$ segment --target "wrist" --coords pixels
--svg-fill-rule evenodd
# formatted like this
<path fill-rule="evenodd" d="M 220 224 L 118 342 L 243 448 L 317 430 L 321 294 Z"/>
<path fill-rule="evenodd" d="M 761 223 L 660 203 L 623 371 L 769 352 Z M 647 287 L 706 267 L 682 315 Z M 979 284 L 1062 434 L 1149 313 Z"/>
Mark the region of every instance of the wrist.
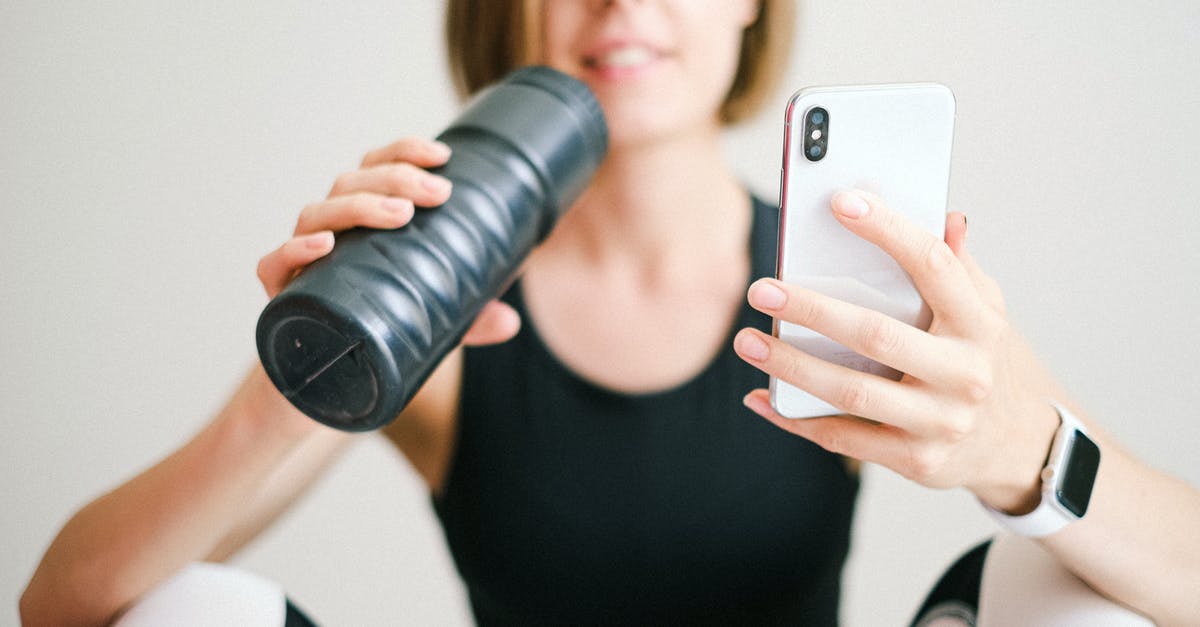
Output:
<path fill-rule="evenodd" d="M 1083 518 L 1087 513 L 1099 468 L 1101 455 L 1098 445 L 1088 436 L 1085 425 L 1068 409 L 1056 403 L 1051 404 L 1061 420 L 1040 476 L 1041 482 L 1040 499 L 1033 511 L 1017 514 L 1010 513 L 985 505 L 993 517 L 1006 528 L 1020 535 L 1032 537 L 1044 537 L 1056 533 L 1069 524 Z"/>
<path fill-rule="evenodd" d="M 231 414 L 259 438 L 294 440 L 303 440 L 315 433 L 334 431 L 303 414 L 290 403 L 278 390 L 270 380 L 261 364 L 256 364 L 243 381 L 224 411 Z"/>
<path fill-rule="evenodd" d="M 1024 414 L 1026 418 L 1009 428 L 1011 445 L 1003 448 L 1007 454 L 998 456 L 989 480 L 970 490 L 987 507 L 1012 515 L 1021 515 L 1033 511 L 1041 501 L 1042 480 L 1041 474 L 1047 460 L 1047 456 L 1060 424 L 1058 413 L 1051 403 L 1034 403 Z"/>

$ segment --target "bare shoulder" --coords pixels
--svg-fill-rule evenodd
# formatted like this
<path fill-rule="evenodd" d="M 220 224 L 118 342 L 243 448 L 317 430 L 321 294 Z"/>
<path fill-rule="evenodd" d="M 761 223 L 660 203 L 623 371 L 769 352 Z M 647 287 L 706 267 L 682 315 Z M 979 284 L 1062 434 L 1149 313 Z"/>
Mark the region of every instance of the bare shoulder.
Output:
<path fill-rule="evenodd" d="M 442 485 L 453 451 L 461 386 L 463 358 L 463 349 L 459 347 L 447 355 L 398 418 L 381 430 L 388 439 L 409 461 L 417 472 L 421 475 L 432 492 L 438 492 Z"/>

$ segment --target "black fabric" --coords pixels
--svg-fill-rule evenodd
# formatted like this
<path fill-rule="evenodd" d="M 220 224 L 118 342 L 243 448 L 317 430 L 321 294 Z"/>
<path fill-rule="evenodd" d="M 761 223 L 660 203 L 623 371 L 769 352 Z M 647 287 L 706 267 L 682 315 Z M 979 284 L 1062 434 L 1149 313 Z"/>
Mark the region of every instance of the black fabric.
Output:
<path fill-rule="evenodd" d="M 543 344 L 527 315 L 517 338 L 498 346 L 466 349 L 458 440 L 446 485 L 434 504 L 479 624 L 785 624 L 836 625 L 841 574 L 858 484 L 840 458 L 777 428 L 744 408 L 740 399 L 752 389 L 766 386 L 767 376 L 743 362 L 732 350 L 732 337 L 738 328 L 751 325 L 770 333 L 771 319 L 744 305 L 722 351 L 699 376 L 674 389 L 642 395 L 620 394 L 590 383 L 564 367 Z M 778 209 L 755 200 L 752 236 L 752 279 L 774 275 L 778 227 Z M 519 282 L 503 298 L 524 314 Z"/>
<path fill-rule="evenodd" d="M 298 608 L 294 605 L 290 599 L 285 599 L 286 602 L 284 627 L 317 627 L 313 621 Z"/>
<path fill-rule="evenodd" d="M 939 580 L 922 605 L 911 625 L 917 627 L 928 623 L 937 618 L 952 616 L 963 621 L 963 624 L 975 625 L 978 612 L 979 597 L 983 567 L 992 541 L 988 540 L 973 548 L 957 560 Z"/>

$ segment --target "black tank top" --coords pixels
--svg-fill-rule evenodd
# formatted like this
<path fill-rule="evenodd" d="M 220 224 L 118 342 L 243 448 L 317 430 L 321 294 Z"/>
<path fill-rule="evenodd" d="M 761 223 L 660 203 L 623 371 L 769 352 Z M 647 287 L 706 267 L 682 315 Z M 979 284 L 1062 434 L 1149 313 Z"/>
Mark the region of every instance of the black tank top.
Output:
<path fill-rule="evenodd" d="M 738 358 L 732 349 L 732 334 L 748 325 L 770 332 L 770 318 L 744 305 L 722 350 L 700 375 L 672 389 L 648 394 L 621 394 L 591 383 L 565 367 L 545 346 L 524 310 L 519 282 L 502 297 L 522 314 L 523 328 L 513 340 L 496 346 L 466 349 L 457 443 L 445 485 L 434 505 L 479 624 L 836 624 L 841 570 L 846 556 L 857 484 L 840 458 L 774 426 L 744 408 L 740 400 L 750 390 L 767 385 L 766 376 Z M 778 210 L 756 199 L 753 204 L 752 278 L 774 275 Z"/>

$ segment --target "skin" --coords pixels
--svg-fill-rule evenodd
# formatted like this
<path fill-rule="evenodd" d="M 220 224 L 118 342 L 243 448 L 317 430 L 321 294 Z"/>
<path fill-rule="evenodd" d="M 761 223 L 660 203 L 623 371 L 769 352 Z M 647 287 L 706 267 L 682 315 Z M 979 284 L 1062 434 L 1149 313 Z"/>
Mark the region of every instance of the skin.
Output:
<path fill-rule="evenodd" d="M 752 329 L 739 330 L 734 347 L 747 362 L 828 400 L 851 415 L 792 422 L 773 414 L 761 389 L 747 394 L 746 405 L 782 428 L 838 453 L 884 465 L 930 488 L 966 487 L 988 504 L 1017 514 L 1036 504 L 1037 473 L 1056 425 L 1046 398 L 1068 400 L 1005 318 L 1000 288 L 977 267 L 967 250 L 963 215 L 950 214 L 944 242 L 921 233 L 871 195 L 838 195 L 831 209 L 846 228 L 883 248 L 908 270 L 936 315 L 927 333 L 769 278 L 756 281 L 749 290 L 749 198 L 722 157 L 717 109 L 731 80 L 740 30 L 754 18 L 756 3 L 746 0 L 555 0 L 546 3 L 539 59 L 586 81 L 598 96 L 612 129 L 611 152 L 589 188 L 527 264 L 522 281 L 530 319 L 555 356 L 581 376 L 612 390 L 637 393 L 668 388 L 694 377 L 722 347 L 743 298 L 765 313 L 813 328 L 909 374 L 898 382 L 880 380 L 825 364 Z M 226 559 L 266 527 L 356 438 L 318 425 L 291 408 L 257 365 L 216 418 L 180 450 L 77 512 L 53 542 L 20 602 L 27 625 L 102 624 L 189 561 Z M 1200 508 L 1196 491 L 1135 461 L 1075 407 L 1105 452 L 1089 517 L 1042 542 L 1059 560 L 1094 587 L 1166 624 L 1194 623 L 1200 615 L 1200 550 L 1194 529 Z M 300 269 L 331 251 L 335 233 L 354 226 L 399 228 L 421 207 L 437 206 L 452 194 L 449 182 L 425 171 L 449 158 L 445 145 L 410 137 L 369 152 L 357 169 L 338 176 L 327 198 L 303 208 L 293 237 L 261 260 L 257 272 L 269 296 L 278 292 Z M 461 351 L 453 351 L 401 416 L 382 431 L 437 493 L 453 449 L 461 380 Z M 522 323 L 510 308 L 492 302 L 476 321 L 463 343 L 486 344 L 510 338 Z M 653 51 L 642 63 L 611 63 L 613 50 L 634 44 Z M 1160 585 L 1145 586 L 1145 573 L 1161 573 Z"/>

